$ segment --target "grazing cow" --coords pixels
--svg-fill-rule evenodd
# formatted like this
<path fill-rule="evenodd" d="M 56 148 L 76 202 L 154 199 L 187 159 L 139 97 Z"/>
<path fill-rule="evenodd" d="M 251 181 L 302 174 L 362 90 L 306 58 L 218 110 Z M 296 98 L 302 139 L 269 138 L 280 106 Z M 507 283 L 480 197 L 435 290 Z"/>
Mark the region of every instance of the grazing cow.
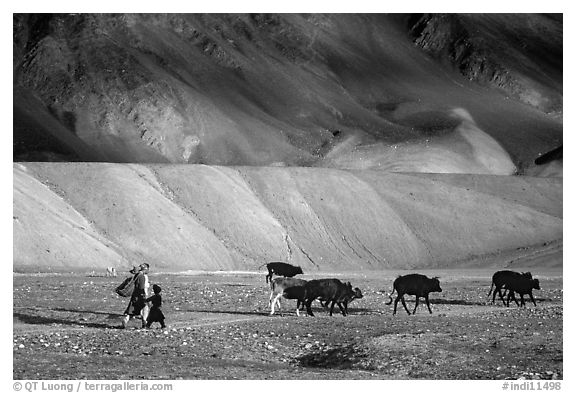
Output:
<path fill-rule="evenodd" d="M 345 284 L 337 279 L 319 279 L 308 281 L 304 287 L 304 295 L 305 303 L 308 315 L 314 316 L 311 309 L 311 303 L 316 299 L 321 299 L 326 302 L 331 303 L 330 310 L 330 316 L 332 316 L 334 307 L 337 304 L 341 311 L 343 316 L 347 316 L 347 304 L 356 297 L 362 297 L 361 291 L 357 288 L 357 292 L 354 290 L 349 282 Z"/>
<path fill-rule="evenodd" d="M 115 267 L 107 267 L 106 274 L 107 277 L 116 277 L 117 275 L 117 273 Z"/>
<path fill-rule="evenodd" d="M 524 274 L 510 281 L 506 285 L 507 289 L 509 290 L 507 300 L 507 307 L 509 307 L 510 300 L 512 297 L 518 306 L 518 303 L 514 296 L 514 291 L 520 295 L 520 303 L 519 307 L 525 307 L 524 295 L 527 293 L 535 306 L 537 306 L 532 293 L 532 289 L 540 290 L 539 279 L 534 279 Z"/>
<path fill-rule="evenodd" d="M 296 313 L 299 317 L 299 307 L 302 302 L 303 305 L 303 288 L 307 281 L 300 279 L 288 277 L 279 277 L 271 281 L 271 290 L 269 302 L 271 308 L 270 315 L 273 315 L 275 311 L 275 304 L 280 310 L 280 298 L 283 297 L 287 299 L 294 299 L 298 300 L 297 304 Z"/>
<path fill-rule="evenodd" d="M 279 262 L 273 262 L 265 264 L 268 270 L 268 274 L 266 276 L 266 283 L 271 282 L 274 274 L 285 277 L 293 277 L 298 274 L 303 274 L 301 267 L 292 265 L 287 263 Z M 265 265 L 261 265 L 261 267 Z"/>
<path fill-rule="evenodd" d="M 396 290 L 397 296 L 394 302 L 394 308 L 393 315 L 396 315 L 398 301 L 401 300 L 406 312 L 410 315 L 404 299 L 405 294 L 416 296 L 416 304 L 412 313 L 414 315 L 419 304 L 419 298 L 424 296 L 429 312 L 432 313 L 429 302 L 429 292 L 442 292 L 439 281 L 437 277 L 429 278 L 427 276 L 419 274 L 409 274 L 407 275 L 397 277 L 393 284 L 393 289 L 389 296 L 390 301 L 385 304 L 390 305 L 392 302 L 392 295 Z"/>
<path fill-rule="evenodd" d="M 513 283 L 519 281 L 528 280 L 532 280 L 532 274 L 529 272 L 524 273 L 520 273 L 513 271 L 505 270 L 495 272 L 492 278 L 492 282 L 488 296 L 493 293 L 492 299 L 492 303 L 495 303 L 495 298 L 497 293 L 498 293 L 505 306 L 506 302 L 503 295 L 506 295 L 506 290 L 510 289 L 508 284 Z M 508 296 L 512 298 L 519 307 L 519 305 L 514 295 L 509 293 Z M 504 294 L 502 293 L 501 289 L 504 289 Z M 508 302 L 509 305 L 509 299 Z"/>

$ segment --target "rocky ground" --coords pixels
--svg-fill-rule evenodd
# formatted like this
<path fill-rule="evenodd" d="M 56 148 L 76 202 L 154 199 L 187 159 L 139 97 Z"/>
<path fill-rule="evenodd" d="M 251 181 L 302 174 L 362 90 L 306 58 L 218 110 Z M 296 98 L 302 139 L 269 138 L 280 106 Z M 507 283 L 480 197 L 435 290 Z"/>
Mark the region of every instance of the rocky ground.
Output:
<path fill-rule="evenodd" d="M 401 307 L 395 317 L 382 290 L 389 292 L 397 272 L 318 274 L 303 278 L 337 277 L 361 288 L 365 297 L 351 303 L 348 318 L 336 313 L 332 317 L 319 308 L 315 310 L 316 317 L 295 316 L 292 301 L 283 301 L 283 315 L 268 316 L 268 292 L 263 273 L 238 273 L 185 275 L 151 274 L 151 282 L 162 285 L 168 329 L 138 329 L 140 321 L 133 321 L 127 330 L 119 329 L 119 318 L 128 300 L 113 293 L 113 288 L 122 278 L 90 277 L 85 274 L 14 274 L 13 379 L 546 379 L 563 379 L 563 283 L 561 270 L 536 271 L 532 273 L 541 280 L 542 291 L 535 291 L 537 307 L 530 303 L 525 309 L 486 303 L 492 270 L 449 270 L 430 272 L 440 276 L 443 292 L 431 294 L 433 315 L 427 312 L 425 305 L 420 306 L 415 316 L 408 316 Z M 415 304 L 409 298 L 408 308 Z"/>

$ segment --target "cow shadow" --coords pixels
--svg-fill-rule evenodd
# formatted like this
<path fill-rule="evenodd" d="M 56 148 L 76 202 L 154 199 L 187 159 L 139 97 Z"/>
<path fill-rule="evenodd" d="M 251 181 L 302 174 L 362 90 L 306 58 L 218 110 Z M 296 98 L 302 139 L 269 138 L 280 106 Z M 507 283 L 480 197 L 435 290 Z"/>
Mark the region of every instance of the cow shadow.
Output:
<path fill-rule="evenodd" d="M 471 301 L 459 299 L 430 299 L 430 304 L 434 304 L 455 305 L 478 306 L 485 306 L 487 303 L 484 301 Z"/>
<path fill-rule="evenodd" d="M 475 306 L 483 306 L 487 304 L 486 301 L 471 301 L 460 299 L 429 299 L 430 304 L 458 305 Z M 415 304 L 415 300 L 413 296 L 412 298 L 405 298 L 406 304 Z M 419 303 L 425 306 L 426 302 L 422 297 Z"/>
<path fill-rule="evenodd" d="M 553 303 L 562 304 L 562 300 L 558 299 L 544 298 L 537 298 L 535 297 L 536 304 L 543 303 Z M 506 307 L 502 302 L 502 300 L 497 297 L 494 303 L 493 304 L 491 299 L 485 304 L 492 306 L 501 306 Z M 531 300 L 527 297 L 525 297 L 525 302 L 527 305 L 529 304 L 533 306 L 533 304 Z M 517 306 L 512 299 L 510 302 L 510 307 L 515 306 Z M 520 303 L 520 298 L 516 296 L 516 300 Z"/>
<path fill-rule="evenodd" d="M 13 313 L 13 317 L 19 320 L 24 323 L 34 325 L 48 325 L 57 324 L 71 326 L 79 326 L 95 328 L 106 328 L 117 329 L 121 327 L 115 326 L 104 323 L 90 322 L 75 321 L 50 317 L 46 317 L 40 316 L 21 313 Z"/>
<path fill-rule="evenodd" d="M 376 312 L 377 312 L 377 310 L 370 308 L 350 308 L 349 306 L 348 310 L 348 314 L 350 315 L 357 314 L 372 314 Z M 335 307 L 335 312 L 337 309 L 339 313 L 340 312 L 337 307 Z"/>
<path fill-rule="evenodd" d="M 201 313 L 214 314 L 221 314 L 242 315 L 258 315 L 265 316 L 269 315 L 269 313 L 264 311 L 244 311 L 224 310 L 202 309 L 191 309 L 185 311 Z"/>
<path fill-rule="evenodd" d="M 563 301 L 559 299 L 543 298 L 539 298 L 535 296 L 535 300 L 537 304 L 538 303 L 543 302 L 543 303 L 548 302 L 557 302 L 561 303 Z M 519 300 L 519 297 L 517 297 L 517 300 Z M 525 298 L 526 300 L 526 297 Z"/>
<path fill-rule="evenodd" d="M 491 298 L 487 299 L 483 299 L 476 301 L 471 301 L 459 299 L 430 299 L 430 304 L 460 305 L 473 306 L 484 306 L 493 305 L 498 303 L 502 304 L 502 300 L 497 296 L 493 304 Z M 556 299 L 542 298 L 535 298 L 536 303 L 557 302 L 559 301 Z M 525 302 L 531 301 L 525 295 Z M 520 302 L 520 297 L 516 295 L 516 299 Z M 511 304 L 514 304 L 513 300 L 511 300 Z"/>

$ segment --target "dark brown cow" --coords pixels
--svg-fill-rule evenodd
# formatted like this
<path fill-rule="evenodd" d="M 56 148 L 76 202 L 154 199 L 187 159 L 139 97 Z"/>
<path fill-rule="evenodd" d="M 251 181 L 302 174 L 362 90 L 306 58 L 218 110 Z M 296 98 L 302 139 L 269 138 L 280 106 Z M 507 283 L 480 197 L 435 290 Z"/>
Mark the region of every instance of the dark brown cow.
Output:
<path fill-rule="evenodd" d="M 330 308 L 330 316 L 332 316 L 334 307 L 337 304 L 341 311 L 343 316 L 347 316 L 347 304 L 352 300 L 358 297 L 362 297 L 361 291 L 357 288 L 354 290 L 349 282 L 345 284 L 337 279 L 319 279 L 308 281 L 304 287 L 304 294 L 305 303 L 308 315 L 314 316 L 311 309 L 311 303 L 316 299 L 321 299 L 326 302 L 331 303 Z"/>
<path fill-rule="evenodd" d="M 521 273 L 513 271 L 507 270 L 502 270 L 494 273 L 492 278 L 492 282 L 488 296 L 493 293 L 492 299 L 492 303 L 495 303 L 496 294 L 498 293 L 504 305 L 507 305 L 504 295 L 506 295 L 506 291 L 510 289 L 509 286 L 511 283 L 514 287 L 514 282 L 522 282 L 525 280 L 531 280 L 533 275 L 529 272 Z M 519 305 L 513 293 L 511 296 L 508 292 L 508 306 L 511 297 L 519 307 Z M 504 289 L 504 294 L 502 293 L 502 289 Z"/>
<path fill-rule="evenodd" d="M 405 294 L 416 296 L 416 303 L 413 312 L 414 315 L 419 304 L 419 298 L 424 296 L 429 312 L 432 313 L 429 302 L 429 292 L 442 292 L 439 282 L 438 277 L 428 278 L 427 276 L 419 274 L 409 274 L 407 275 L 397 277 L 393 284 L 393 290 L 389 295 L 390 302 L 386 303 L 388 305 L 392 303 L 392 295 L 396 290 L 397 296 L 394 302 L 394 308 L 393 315 L 396 315 L 398 301 L 401 300 L 406 311 L 410 316 L 410 312 L 407 307 L 404 298 Z"/>
<path fill-rule="evenodd" d="M 514 291 L 520 295 L 520 303 L 519 307 L 525 307 L 524 295 L 528 294 L 535 307 L 536 303 L 532 293 L 532 289 L 540 290 L 539 280 L 530 278 L 526 275 L 522 275 L 514 280 L 507 283 L 506 286 L 509 291 L 507 299 L 507 307 L 509 307 L 510 300 L 512 297 L 518 306 L 518 303 L 514 296 Z"/>

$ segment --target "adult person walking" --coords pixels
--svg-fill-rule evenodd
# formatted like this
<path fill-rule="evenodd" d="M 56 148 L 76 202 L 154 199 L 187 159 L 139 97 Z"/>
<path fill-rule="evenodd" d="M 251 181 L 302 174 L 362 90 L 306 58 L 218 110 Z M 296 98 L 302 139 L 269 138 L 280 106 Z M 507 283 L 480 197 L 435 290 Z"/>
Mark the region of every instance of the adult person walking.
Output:
<path fill-rule="evenodd" d="M 149 310 L 147 304 L 146 300 L 148 296 L 149 280 L 148 281 L 149 264 L 144 263 L 139 266 L 139 270 L 136 274 L 133 291 L 128 305 L 122 318 L 122 328 L 126 328 L 131 317 L 141 316 L 142 320 L 142 328 L 145 328 Z"/>

